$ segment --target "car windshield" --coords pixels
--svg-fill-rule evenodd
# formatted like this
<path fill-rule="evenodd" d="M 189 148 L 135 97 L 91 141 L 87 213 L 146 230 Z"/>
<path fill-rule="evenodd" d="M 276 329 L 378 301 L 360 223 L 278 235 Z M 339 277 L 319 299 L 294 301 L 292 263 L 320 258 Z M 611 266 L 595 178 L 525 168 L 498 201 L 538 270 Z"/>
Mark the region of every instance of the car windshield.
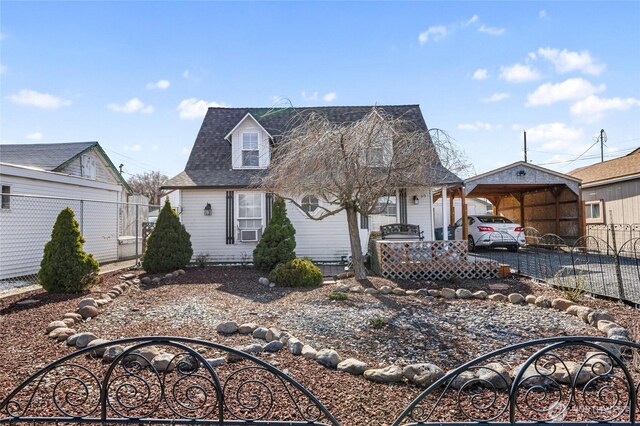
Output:
<path fill-rule="evenodd" d="M 499 216 L 477 216 L 478 220 L 482 223 L 513 223 L 512 221 L 505 217 Z"/>

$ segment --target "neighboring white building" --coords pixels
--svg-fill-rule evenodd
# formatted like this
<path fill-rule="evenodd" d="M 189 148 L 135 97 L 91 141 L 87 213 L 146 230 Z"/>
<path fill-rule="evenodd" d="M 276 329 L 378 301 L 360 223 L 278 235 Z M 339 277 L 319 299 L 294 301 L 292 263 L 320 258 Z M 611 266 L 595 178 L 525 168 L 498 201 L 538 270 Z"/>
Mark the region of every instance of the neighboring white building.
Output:
<path fill-rule="evenodd" d="M 126 208 L 121 203 L 130 201 L 131 190 L 97 142 L 79 143 L 0 145 L 0 185 L 2 189 L 2 204 L 0 210 L 0 280 L 38 273 L 45 243 L 50 240 L 53 225 L 59 212 L 67 206 L 73 209 L 81 226 L 81 231 L 86 241 L 84 250 L 92 254 L 100 263 L 118 260 L 122 257 L 123 243 L 119 239 L 131 221 Z M 135 196 L 137 201 L 142 201 L 139 196 Z"/>
<path fill-rule="evenodd" d="M 466 202 L 468 215 L 479 215 L 492 214 L 493 205 L 489 201 L 478 198 L 466 198 L 465 201 Z M 454 198 L 455 221 L 462 218 L 462 202 L 460 198 Z M 437 228 L 442 227 L 442 216 L 436 213 L 433 218 L 435 218 L 434 225 Z M 434 212 L 440 212 L 442 208 L 442 199 L 440 197 L 434 204 Z"/>
<path fill-rule="evenodd" d="M 272 195 L 251 188 L 252 179 L 269 166 L 271 148 L 278 140 L 296 109 L 248 108 L 209 108 L 184 171 L 167 182 L 162 188 L 176 190 L 171 195 L 172 205 L 178 206 L 182 222 L 191 236 L 194 255 L 207 254 L 213 262 L 236 262 L 251 259 L 254 248 L 271 216 Z M 296 230 L 296 254 L 301 257 L 309 257 L 315 261 L 340 261 L 351 255 L 346 215 L 342 213 L 317 221 L 311 219 L 295 205 L 288 203 L 288 216 Z M 365 251 L 371 230 L 378 230 L 380 225 L 391 223 L 407 223 L 419 225 L 426 240 L 433 239 L 434 229 L 432 191 L 407 188 L 392 194 L 382 214 L 360 219 L 361 230 L 360 235 Z M 324 114 L 328 119 L 339 123 L 357 120 L 369 113 L 373 107 L 328 107 L 310 108 Z M 418 105 L 379 107 L 392 116 L 413 120 L 419 128 L 428 131 Z M 442 186 L 461 184 L 461 179 L 442 167 Z M 298 201 L 312 213 L 322 201 L 309 194 Z M 448 203 L 441 212 L 448 218 Z"/>

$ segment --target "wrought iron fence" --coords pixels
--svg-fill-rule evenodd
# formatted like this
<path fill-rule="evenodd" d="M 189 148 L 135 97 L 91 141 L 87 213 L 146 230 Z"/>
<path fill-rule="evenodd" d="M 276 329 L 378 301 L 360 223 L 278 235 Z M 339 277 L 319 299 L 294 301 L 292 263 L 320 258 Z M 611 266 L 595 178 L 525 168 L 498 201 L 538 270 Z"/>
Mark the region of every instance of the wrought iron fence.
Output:
<path fill-rule="evenodd" d="M 640 305 L 640 236 L 625 240 L 618 240 L 616 236 L 609 239 L 617 242 L 613 247 L 604 239 L 591 234 L 580 238 L 572 244 L 568 244 L 559 236 L 552 234 L 540 235 L 534 228 L 528 228 L 523 231 L 524 235 L 524 244 L 519 244 L 518 251 L 501 249 L 477 250 L 476 260 L 491 260 L 510 267 L 514 272 L 548 282 L 558 287 L 579 289 L 590 293 L 630 302 Z M 523 239 L 513 237 L 513 244 L 518 239 Z M 507 234 L 501 238 L 510 238 Z"/>
<path fill-rule="evenodd" d="M 39 270 L 45 244 L 50 240 L 53 226 L 59 213 L 67 207 L 73 210 L 81 232 L 85 240 L 84 248 L 86 252 L 91 253 L 101 264 L 137 258 L 142 254 L 143 224 L 149 221 L 149 210 L 151 206 L 147 204 L 127 203 L 83 199 L 12 194 L 3 194 L 3 203 L 0 213 L 0 292 L 12 288 L 39 283 L 37 275 Z"/>
<path fill-rule="evenodd" d="M 72 353 L 46 366 L 12 390 L 0 404 L 0 424 L 155 424 L 278 425 L 339 426 L 339 422 L 322 403 L 298 381 L 256 356 L 212 342 L 176 337 L 138 337 L 104 343 Z M 392 425 L 469 425 L 561 424 L 570 425 L 601 424 L 636 425 L 639 407 L 640 371 L 636 362 L 640 344 L 626 340 L 587 336 L 550 338 L 524 342 L 485 354 L 445 374 L 433 377 L 425 390 L 398 415 Z M 206 359 L 198 348 L 218 352 L 218 357 Z"/>

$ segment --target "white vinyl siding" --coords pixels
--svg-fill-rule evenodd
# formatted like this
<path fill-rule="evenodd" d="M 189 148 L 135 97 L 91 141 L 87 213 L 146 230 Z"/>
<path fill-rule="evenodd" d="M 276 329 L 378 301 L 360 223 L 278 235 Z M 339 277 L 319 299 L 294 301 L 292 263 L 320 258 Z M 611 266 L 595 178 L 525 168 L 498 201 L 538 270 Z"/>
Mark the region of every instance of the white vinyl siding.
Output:
<path fill-rule="evenodd" d="M 44 245 L 51 239 L 51 232 L 56 219 L 61 210 L 67 207 L 73 208 L 78 220 L 83 208 L 86 219 L 82 225 L 81 230 L 86 240 L 84 249 L 102 263 L 118 260 L 118 205 L 114 203 L 92 203 L 73 200 L 33 198 L 15 196 L 15 194 L 24 194 L 115 202 L 119 201 L 122 188 L 116 185 L 100 183 L 86 179 L 2 165 L 0 183 L 11 187 L 11 209 L 0 210 L 0 251 L 2 258 L 0 269 L 0 279 L 38 273 Z"/>
<path fill-rule="evenodd" d="M 91 178 L 99 181 L 117 184 L 121 183 L 118 177 L 116 176 L 114 171 L 96 150 L 90 150 L 81 156 L 75 159 L 67 165 L 64 169 L 60 170 L 61 173 L 69 174 L 75 176 Z M 86 171 L 83 171 L 83 166 L 82 162 L 84 157 L 86 162 L 86 157 L 91 157 L 95 163 L 95 172 L 94 177 L 86 176 Z"/>
<path fill-rule="evenodd" d="M 189 190 L 182 191 L 182 212 L 181 219 L 191 236 L 194 256 L 207 253 L 211 262 L 238 262 L 251 260 L 255 243 L 244 243 L 226 244 L 226 189 L 214 190 L 199 189 Z M 346 214 L 342 212 L 319 221 L 310 219 L 296 206 L 287 201 L 287 214 L 296 231 L 296 256 L 301 257 L 308 257 L 315 261 L 339 261 L 350 254 L 350 246 Z M 407 209 L 409 223 L 420 225 L 427 240 L 431 234 L 431 204 L 427 189 L 420 192 L 408 190 L 407 195 L 408 204 Z M 235 228 L 239 220 L 238 209 L 238 195 L 249 191 L 241 189 L 235 189 Z M 213 212 L 212 216 L 204 216 L 203 209 L 208 202 L 212 205 Z M 367 252 L 368 231 L 362 233 L 363 250 Z M 265 227 L 264 198 L 261 198 L 262 206 L 262 226 Z M 420 196 L 420 204 L 415 206 L 412 202 L 414 194 Z"/>
<path fill-rule="evenodd" d="M 248 116 L 241 123 L 231 134 L 230 138 L 232 146 L 232 169 L 255 168 L 264 168 L 268 166 L 270 160 L 269 137 L 268 133 L 264 131 L 252 117 Z M 243 166 L 243 159 L 248 151 L 244 149 L 244 135 L 254 134 L 257 135 L 258 166 Z"/>

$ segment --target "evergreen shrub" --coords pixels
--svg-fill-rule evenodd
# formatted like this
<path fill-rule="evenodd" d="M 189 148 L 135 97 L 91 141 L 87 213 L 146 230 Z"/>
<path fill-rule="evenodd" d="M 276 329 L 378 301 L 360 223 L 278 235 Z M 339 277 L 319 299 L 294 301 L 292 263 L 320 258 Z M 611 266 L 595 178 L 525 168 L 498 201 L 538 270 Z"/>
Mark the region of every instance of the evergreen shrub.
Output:
<path fill-rule="evenodd" d="M 308 287 L 320 285 L 322 282 L 322 274 L 319 268 L 307 259 L 294 259 L 289 262 L 277 265 L 269 275 L 269 281 L 274 282 L 280 287 Z"/>
<path fill-rule="evenodd" d="M 190 261 L 193 255 L 193 251 L 190 239 L 190 235 L 185 228 L 180 222 L 177 214 L 173 209 L 168 199 L 160 212 L 154 228 L 147 241 L 142 263 L 144 270 L 149 273 L 165 273 L 184 268 Z"/>
<path fill-rule="evenodd" d="M 92 255 L 85 252 L 83 246 L 85 240 L 80 232 L 79 224 L 75 217 L 73 210 L 65 207 L 59 214 L 54 225 L 50 241 L 45 244 L 43 257 L 38 275 L 40 283 L 47 292 L 54 293 L 77 293 L 87 290 L 97 279 L 99 265 Z"/>

